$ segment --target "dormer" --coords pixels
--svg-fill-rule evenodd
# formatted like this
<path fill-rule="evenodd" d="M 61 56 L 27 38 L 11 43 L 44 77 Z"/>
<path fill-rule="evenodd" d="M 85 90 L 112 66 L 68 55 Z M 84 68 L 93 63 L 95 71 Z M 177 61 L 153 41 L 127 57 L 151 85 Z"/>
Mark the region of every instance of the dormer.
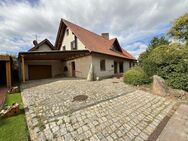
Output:
<path fill-rule="evenodd" d="M 112 51 L 113 49 L 113 51 L 122 53 L 122 50 L 117 39 L 116 39 L 113 44 L 111 48 Z"/>

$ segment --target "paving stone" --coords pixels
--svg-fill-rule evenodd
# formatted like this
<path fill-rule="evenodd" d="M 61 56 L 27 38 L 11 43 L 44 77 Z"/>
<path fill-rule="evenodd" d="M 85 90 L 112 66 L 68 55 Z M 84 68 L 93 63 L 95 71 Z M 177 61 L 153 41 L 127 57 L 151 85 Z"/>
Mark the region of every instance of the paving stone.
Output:
<path fill-rule="evenodd" d="M 135 141 L 144 141 L 144 139 L 143 139 L 139 136 L 138 135 L 135 139 Z"/>
<path fill-rule="evenodd" d="M 139 136 L 143 139 L 146 140 L 147 140 L 149 136 L 145 133 L 143 132 L 141 132 Z"/>
<path fill-rule="evenodd" d="M 64 138 L 65 141 L 69 141 L 73 140 L 73 139 L 70 133 L 69 133 L 65 135 Z"/>
<path fill-rule="evenodd" d="M 36 135 L 31 135 L 31 140 L 33 141 L 42 139 L 43 134 L 47 140 L 59 140 L 63 137 L 63 140 L 98 140 L 102 141 L 113 140 L 131 140 L 135 139 L 140 140 L 146 140 L 160 122 L 163 119 L 175 103 L 170 101 L 170 100 L 138 90 L 135 90 L 123 83 L 122 79 L 107 79 L 100 81 L 89 82 L 85 80 L 75 79 L 74 80 L 68 79 L 67 80 L 61 79 L 45 79 L 47 80 L 33 81 L 22 85 L 22 95 L 24 106 L 27 106 L 31 110 L 26 115 L 27 121 L 29 128 Z M 73 102 L 73 97 L 78 95 L 87 95 L 88 99 L 83 102 Z M 38 125 L 36 117 L 44 117 L 42 118 L 45 128 L 42 132 L 38 127 L 34 128 L 33 127 Z M 116 81 L 119 83 L 112 83 Z"/>
<path fill-rule="evenodd" d="M 109 141 L 114 141 L 112 137 L 110 136 L 109 135 L 106 139 Z"/>

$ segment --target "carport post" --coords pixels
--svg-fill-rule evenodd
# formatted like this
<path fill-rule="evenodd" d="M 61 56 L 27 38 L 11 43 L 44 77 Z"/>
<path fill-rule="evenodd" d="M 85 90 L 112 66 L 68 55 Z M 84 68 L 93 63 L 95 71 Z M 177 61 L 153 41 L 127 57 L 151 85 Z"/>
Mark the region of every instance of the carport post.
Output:
<path fill-rule="evenodd" d="M 25 68 L 24 61 L 24 57 L 25 56 L 21 55 L 21 60 L 22 66 L 21 64 L 22 68 L 21 66 L 22 70 L 22 82 L 25 83 Z"/>
<path fill-rule="evenodd" d="M 7 83 L 7 87 L 11 87 L 11 70 L 10 61 L 6 61 L 6 77 Z"/>

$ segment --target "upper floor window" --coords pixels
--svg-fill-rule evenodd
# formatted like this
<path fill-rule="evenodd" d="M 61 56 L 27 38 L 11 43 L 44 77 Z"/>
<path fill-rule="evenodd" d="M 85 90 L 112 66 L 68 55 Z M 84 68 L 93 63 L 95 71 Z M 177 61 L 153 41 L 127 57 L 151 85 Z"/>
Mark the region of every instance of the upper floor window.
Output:
<path fill-rule="evenodd" d="M 69 29 L 66 29 L 66 34 L 68 37 L 69 33 Z"/>
<path fill-rule="evenodd" d="M 71 50 L 76 50 L 76 46 L 75 41 L 72 41 L 71 44 Z"/>
<path fill-rule="evenodd" d="M 66 46 L 64 44 L 63 49 L 64 50 L 66 50 Z"/>
<path fill-rule="evenodd" d="M 71 50 L 77 50 L 77 37 L 75 35 L 75 39 L 71 42 Z"/>
<path fill-rule="evenodd" d="M 100 69 L 101 71 L 105 71 L 106 69 L 105 62 L 104 58 L 103 60 L 100 60 Z"/>

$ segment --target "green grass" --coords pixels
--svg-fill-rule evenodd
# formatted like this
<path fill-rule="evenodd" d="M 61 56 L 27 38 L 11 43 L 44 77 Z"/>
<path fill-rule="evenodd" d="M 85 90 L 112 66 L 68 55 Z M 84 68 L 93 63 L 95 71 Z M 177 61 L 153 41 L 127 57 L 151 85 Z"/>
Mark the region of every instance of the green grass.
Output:
<path fill-rule="evenodd" d="M 26 125 L 25 115 L 24 112 L 23 105 L 20 93 L 15 93 L 17 94 L 7 94 L 5 105 L 11 105 L 16 102 L 20 104 L 20 108 L 21 110 L 20 114 L 17 115 L 9 118 L 0 119 L 0 141 L 28 141 L 28 135 L 29 137 L 28 131 Z"/>

